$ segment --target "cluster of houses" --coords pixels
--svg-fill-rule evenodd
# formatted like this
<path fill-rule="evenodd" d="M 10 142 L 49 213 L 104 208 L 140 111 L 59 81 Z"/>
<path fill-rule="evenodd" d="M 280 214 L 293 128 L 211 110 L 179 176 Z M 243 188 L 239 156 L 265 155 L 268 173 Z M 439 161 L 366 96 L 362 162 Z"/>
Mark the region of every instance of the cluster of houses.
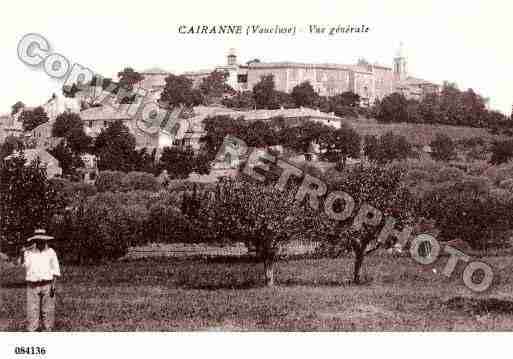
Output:
<path fill-rule="evenodd" d="M 28 160 L 38 158 L 52 170 L 47 170 L 49 177 L 62 175 L 57 160 L 47 152 L 58 143 L 59 139 L 52 136 L 52 128 L 58 115 L 67 111 L 77 113 L 82 120 L 86 134 L 94 138 L 113 121 L 121 120 L 134 136 L 136 140 L 136 148 L 156 149 L 158 154 L 166 147 L 190 148 L 197 152 L 201 146 L 200 140 L 205 134 L 203 120 L 209 117 L 218 116 L 226 116 L 253 121 L 259 120 L 264 121 L 279 117 L 290 123 L 298 123 L 308 120 L 323 123 L 338 129 L 341 125 L 341 119 L 332 113 L 325 113 L 315 109 L 305 108 L 239 111 L 219 106 L 196 106 L 189 117 L 181 121 L 182 130 L 172 133 L 162 129 L 155 133 L 150 133 L 140 129 L 136 118 L 128 108 L 130 105 L 119 104 L 115 107 L 106 105 L 86 108 L 80 103 L 81 97 L 70 98 L 54 95 L 43 107 L 47 113 L 49 121 L 28 132 L 24 132 L 19 117 L 20 113 L 28 108 L 21 108 L 17 113 L 0 117 L 0 131 L 4 140 L 7 136 L 13 136 L 23 139 L 31 148 L 24 153 Z M 239 161 L 234 159 L 221 159 L 212 164 L 212 173 L 215 177 L 229 175 L 235 171 L 238 166 Z M 91 181 L 96 171 L 96 162 L 93 155 L 85 155 L 83 159 L 86 166 L 84 173 L 84 181 Z"/>
<path fill-rule="evenodd" d="M 265 121 L 279 116 L 290 123 L 308 120 L 322 123 L 337 128 L 341 126 L 341 119 L 332 113 L 325 113 L 318 110 L 307 108 L 239 111 L 222 107 L 204 106 L 194 107 L 193 112 L 179 122 L 181 130 L 172 133 L 164 129 L 151 133 L 140 128 L 137 123 L 137 114 L 131 108 L 150 103 L 155 106 L 159 106 L 159 99 L 165 85 L 165 78 L 171 73 L 157 68 L 139 72 L 144 78 L 136 85 L 149 95 L 135 101 L 142 101 L 146 103 L 124 104 L 116 103 L 116 96 L 106 92 L 100 87 L 93 87 L 80 91 L 72 98 L 56 95 L 41 106 L 48 115 L 49 120 L 29 132 L 25 132 L 19 119 L 21 112 L 32 108 L 23 107 L 13 114 L 0 115 L 0 143 L 10 136 L 21 138 L 32 147 L 30 156 L 35 156 L 39 153 L 42 160 L 53 162 L 47 150 L 55 146 L 60 141 L 52 136 L 52 128 L 57 116 L 67 111 L 79 114 L 84 124 L 85 132 L 92 137 L 96 136 L 113 121 L 121 120 L 134 136 L 138 148 L 156 149 L 159 154 L 165 146 L 189 147 L 196 151 L 202 146 L 200 140 L 204 135 L 203 119 L 213 116 L 228 116 L 252 121 L 259 120 Z M 239 64 L 235 52 L 230 50 L 225 64 L 209 70 L 185 73 L 196 86 L 213 71 L 224 71 L 227 75 L 227 83 L 237 91 L 251 90 L 263 74 L 273 74 L 277 89 L 289 92 L 296 85 L 304 81 L 309 81 L 321 95 L 332 95 L 346 91 L 352 91 L 368 102 L 395 92 L 402 92 L 405 96 L 416 98 L 438 91 L 438 86 L 430 82 L 408 76 L 406 68 L 406 58 L 400 49 L 394 59 L 393 68 L 361 61 L 355 65 L 280 63 L 264 63 L 257 60 L 250 61 L 244 65 Z M 238 166 L 232 158 L 212 165 L 213 172 L 223 173 Z M 90 167 L 86 173 L 94 172 L 95 160 L 89 155 L 83 161 Z M 109 97 L 113 105 L 102 105 L 98 99 L 105 103 L 105 97 Z M 58 172 L 52 171 L 52 175 L 58 175 Z"/>

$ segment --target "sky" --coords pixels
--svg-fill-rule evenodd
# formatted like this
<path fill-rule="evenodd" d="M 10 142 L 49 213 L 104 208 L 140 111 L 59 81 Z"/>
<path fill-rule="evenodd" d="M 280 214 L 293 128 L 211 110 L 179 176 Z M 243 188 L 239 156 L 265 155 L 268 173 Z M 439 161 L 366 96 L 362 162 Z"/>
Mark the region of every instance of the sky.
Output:
<path fill-rule="evenodd" d="M 230 48 L 236 48 L 240 63 L 257 57 L 262 61 L 284 61 L 351 64 L 362 58 L 390 66 L 401 41 L 405 50 L 409 74 L 441 84 L 445 80 L 457 83 L 461 90 L 470 88 L 490 99 L 489 107 L 510 115 L 513 103 L 513 48 L 511 44 L 512 35 L 513 1 L 437 1 L 310 1 L 306 2 L 273 0 L 243 1 L 218 0 L 214 1 L 160 1 L 156 0 L 134 1 L 90 0 L 73 4 L 69 1 L 17 1 L 2 5 L 0 17 L 0 71 L 2 80 L 0 86 L 0 113 L 9 112 L 11 105 L 20 100 L 33 107 L 47 101 L 53 92 L 60 92 L 62 82 L 53 80 L 40 68 L 30 68 L 17 58 L 17 44 L 26 33 L 39 33 L 49 40 L 52 51 L 62 54 L 71 62 L 86 66 L 107 77 L 113 77 L 126 66 L 141 70 L 157 66 L 174 73 L 210 68 L 225 63 L 225 56 Z M 330 27 L 340 25 L 369 25 L 369 32 L 364 34 L 312 35 L 307 32 L 299 32 L 295 35 L 179 35 L 178 28 L 181 24 L 190 25 L 202 24 L 279 25 L 296 25 L 298 29 L 307 29 L 309 24 Z"/>

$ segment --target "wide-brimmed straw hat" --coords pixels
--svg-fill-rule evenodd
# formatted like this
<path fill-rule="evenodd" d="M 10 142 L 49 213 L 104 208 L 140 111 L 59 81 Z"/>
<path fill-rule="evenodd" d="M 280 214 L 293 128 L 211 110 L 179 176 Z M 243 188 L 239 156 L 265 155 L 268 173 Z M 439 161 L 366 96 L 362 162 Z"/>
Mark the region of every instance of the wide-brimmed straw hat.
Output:
<path fill-rule="evenodd" d="M 30 242 L 34 240 L 44 240 L 46 241 L 54 239 L 55 238 L 46 234 L 46 230 L 42 229 L 36 229 L 33 236 L 27 239 L 27 242 Z"/>

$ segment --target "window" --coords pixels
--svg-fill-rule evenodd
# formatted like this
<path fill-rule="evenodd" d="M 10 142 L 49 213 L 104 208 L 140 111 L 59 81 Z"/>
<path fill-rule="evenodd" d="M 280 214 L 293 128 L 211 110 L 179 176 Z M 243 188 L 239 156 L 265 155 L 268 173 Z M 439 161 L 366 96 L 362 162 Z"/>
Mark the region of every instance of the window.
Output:
<path fill-rule="evenodd" d="M 246 74 L 241 74 L 237 75 L 237 82 L 240 83 L 247 83 L 248 79 L 248 75 Z"/>

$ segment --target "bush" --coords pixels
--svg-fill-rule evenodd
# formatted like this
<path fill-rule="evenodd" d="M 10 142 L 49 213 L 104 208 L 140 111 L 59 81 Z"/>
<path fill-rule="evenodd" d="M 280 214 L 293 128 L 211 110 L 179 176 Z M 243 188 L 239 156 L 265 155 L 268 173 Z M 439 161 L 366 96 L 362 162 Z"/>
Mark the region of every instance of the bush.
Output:
<path fill-rule="evenodd" d="M 441 230 L 440 237 L 445 240 L 450 240 L 459 238 L 467 242 L 473 249 L 486 249 L 504 246 L 504 234 L 510 230 L 512 225 L 511 212 L 511 203 L 505 202 L 490 194 L 484 184 L 470 180 L 435 189 L 426 195 L 421 202 L 419 214 L 427 218 L 435 220 L 437 228 Z"/>
<path fill-rule="evenodd" d="M 409 158 L 414 157 L 414 152 L 411 145 L 404 136 L 395 134 L 392 132 L 388 132 L 377 138 L 371 135 L 366 135 L 364 138 L 364 153 L 371 161 L 375 161 L 379 163 L 387 163 L 396 160 L 400 161 Z"/>
<path fill-rule="evenodd" d="M 99 192 L 104 192 L 108 191 L 115 192 L 121 191 L 122 187 L 123 179 L 125 175 L 122 171 L 101 171 L 98 176 L 95 182 L 96 187 Z"/>
<path fill-rule="evenodd" d="M 431 155 L 435 160 L 444 161 L 448 161 L 456 157 L 455 145 L 453 141 L 449 136 L 444 134 L 438 133 L 435 138 L 430 144 L 432 151 Z"/>
<path fill-rule="evenodd" d="M 99 173 L 95 183 L 98 192 L 113 192 L 144 191 L 157 191 L 161 189 L 161 186 L 157 178 L 151 174 L 146 172 L 134 172 L 125 173 L 118 171 L 103 171 Z"/>
<path fill-rule="evenodd" d="M 139 190 L 146 191 L 151 191 L 155 192 L 160 190 L 161 186 L 157 178 L 150 173 L 142 172 L 130 172 L 122 178 L 121 186 L 124 191 L 135 191 Z"/>
<path fill-rule="evenodd" d="M 59 195 L 64 201 L 66 203 L 70 203 L 76 198 L 92 196 L 96 194 L 97 190 L 94 185 L 81 182 L 72 182 L 66 179 L 60 178 L 52 178 L 49 182 L 51 183 Z"/>
<path fill-rule="evenodd" d="M 467 173 L 470 175 L 476 176 L 480 176 L 484 174 L 491 166 L 487 161 L 481 160 L 480 161 L 476 161 L 469 164 Z"/>
<path fill-rule="evenodd" d="M 126 255 L 129 247 L 143 245 L 150 242 L 158 241 L 173 242 L 171 241 L 183 242 L 188 240 L 189 225 L 179 209 L 180 205 L 180 199 L 171 193 L 164 191 L 157 193 L 146 191 L 133 191 L 121 193 L 107 192 L 84 198 L 77 198 L 63 215 L 54 221 L 52 230 L 57 239 L 57 248 L 67 262 L 86 264 L 92 264 L 117 259 Z"/>
<path fill-rule="evenodd" d="M 507 179 L 513 178 L 513 163 L 509 164 L 504 164 L 500 166 L 496 166 L 488 168 L 484 173 L 484 176 L 488 177 L 493 183 L 495 185 L 499 185 L 499 183 Z"/>
<path fill-rule="evenodd" d="M 474 161 L 478 160 L 479 161 L 488 160 L 489 156 L 489 152 L 486 151 L 485 147 L 477 146 L 479 147 L 474 147 L 466 154 L 467 160 Z"/>
<path fill-rule="evenodd" d="M 147 229 L 152 235 L 153 241 L 158 242 L 170 243 L 175 242 L 186 242 L 193 241 L 191 228 L 188 221 L 177 207 L 169 203 L 161 201 L 152 205 L 149 210 L 149 219 Z"/>
<path fill-rule="evenodd" d="M 442 169 L 441 169 L 437 175 L 437 181 L 439 182 L 454 181 L 458 181 L 462 180 L 465 175 L 465 173 L 459 169 L 458 169 L 454 167 L 446 167 Z"/>
<path fill-rule="evenodd" d="M 509 179 L 504 180 L 499 183 L 499 187 L 508 191 L 512 193 L 513 193 L 513 178 L 509 178 Z"/>
<path fill-rule="evenodd" d="M 466 149 L 468 148 L 472 149 L 479 146 L 480 147 L 485 145 L 485 141 L 482 137 L 476 136 L 475 137 L 465 138 L 459 140 L 458 143 L 460 145 L 464 148 Z"/>
<path fill-rule="evenodd" d="M 502 141 L 502 142 L 498 141 L 493 144 L 492 149 L 492 156 L 490 160 L 491 164 L 501 164 L 507 162 L 513 158 L 513 140 Z"/>

